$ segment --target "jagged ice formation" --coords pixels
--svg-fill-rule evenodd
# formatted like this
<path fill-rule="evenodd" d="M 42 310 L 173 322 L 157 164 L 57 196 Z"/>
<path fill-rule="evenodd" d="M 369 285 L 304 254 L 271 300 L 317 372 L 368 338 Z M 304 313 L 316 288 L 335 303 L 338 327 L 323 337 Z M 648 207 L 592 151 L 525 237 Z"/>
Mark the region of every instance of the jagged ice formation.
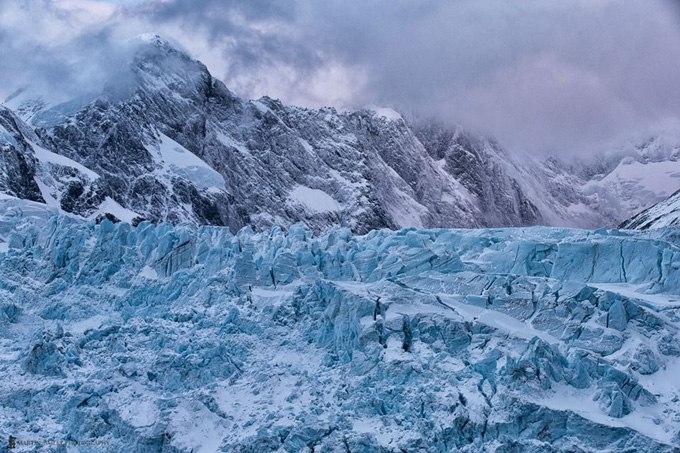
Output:
<path fill-rule="evenodd" d="M 36 203 L 0 199 L 0 427 L 20 439 L 104 440 L 106 452 L 251 451 L 335 451 L 339 452 L 406 451 L 528 451 L 630 451 L 671 452 L 680 449 L 680 391 L 675 384 L 680 367 L 680 237 L 672 230 L 646 232 L 536 228 L 483 230 L 377 230 L 361 237 L 339 228 L 317 237 L 305 227 L 275 228 L 257 234 L 246 228 L 233 235 L 227 228 L 161 224 L 97 223 L 59 214 Z"/>

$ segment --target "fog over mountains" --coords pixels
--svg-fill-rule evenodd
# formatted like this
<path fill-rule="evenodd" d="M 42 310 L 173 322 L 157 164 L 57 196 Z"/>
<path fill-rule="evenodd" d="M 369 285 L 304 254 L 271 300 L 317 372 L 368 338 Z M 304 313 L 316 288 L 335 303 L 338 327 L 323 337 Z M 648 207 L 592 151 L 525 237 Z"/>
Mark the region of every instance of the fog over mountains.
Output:
<path fill-rule="evenodd" d="M 238 98 L 200 63 L 156 35 L 145 35 L 125 44 L 131 49 L 118 70 L 110 75 L 101 93 L 85 93 L 64 102 L 31 88 L 30 82 L 3 104 L 1 116 L 3 156 L 2 184 L 7 195 L 45 203 L 86 218 L 109 214 L 120 220 L 151 220 L 228 226 L 235 231 L 248 224 L 258 229 L 301 222 L 319 232 L 333 226 L 346 226 L 359 234 L 376 228 L 425 227 L 471 227 L 545 225 L 587 227 L 614 226 L 639 211 L 671 194 L 680 181 L 676 161 L 680 155 L 680 146 L 670 137 L 658 136 L 579 163 L 551 158 L 543 159 L 507 152 L 498 142 L 436 120 L 408 118 L 386 107 L 340 113 L 333 108 L 311 109 L 287 106 L 271 98 L 248 101 Z"/>

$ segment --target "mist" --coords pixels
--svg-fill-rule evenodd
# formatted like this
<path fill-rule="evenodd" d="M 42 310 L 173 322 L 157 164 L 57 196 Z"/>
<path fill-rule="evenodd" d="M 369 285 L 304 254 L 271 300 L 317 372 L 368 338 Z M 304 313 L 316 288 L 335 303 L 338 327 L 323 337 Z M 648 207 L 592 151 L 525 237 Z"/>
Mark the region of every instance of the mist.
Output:
<path fill-rule="evenodd" d="M 314 107 L 330 105 L 340 108 L 357 108 L 369 105 L 389 106 L 423 117 L 431 116 L 496 137 L 504 146 L 527 152 L 582 156 L 622 138 L 676 122 L 680 111 L 680 11 L 674 2 L 659 0 L 636 2 L 605 0 L 583 0 L 568 2 L 529 0 L 518 2 L 504 0 L 439 2 L 431 0 L 417 2 L 377 0 L 371 2 L 347 1 L 315 2 L 311 0 L 277 1 L 94 1 L 74 0 L 62 2 L 31 0 L 17 2 L 0 1 L 0 39 L 6 64 L 0 79 L 0 96 L 27 83 L 45 85 L 49 91 L 67 94 L 97 88 L 116 65 L 121 43 L 142 32 L 155 32 L 176 43 L 202 62 L 232 90 L 248 99 L 268 95 L 293 104 Z"/>

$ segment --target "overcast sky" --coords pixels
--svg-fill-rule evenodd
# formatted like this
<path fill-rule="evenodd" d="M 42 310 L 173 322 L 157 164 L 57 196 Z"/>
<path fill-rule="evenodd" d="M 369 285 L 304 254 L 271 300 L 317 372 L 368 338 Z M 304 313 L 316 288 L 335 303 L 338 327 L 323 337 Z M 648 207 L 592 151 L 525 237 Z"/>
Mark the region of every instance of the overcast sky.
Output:
<path fill-rule="evenodd" d="M 98 0 L 0 0 L 0 96 L 28 82 L 71 93 L 99 83 L 116 57 L 118 43 L 144 32 L 159 33 L 202 61 L 236 93 L 252 99 L 266 94 L 297 105 L 349 108 L 370 105 L 392 106 L 406 112 L 459 122 L 478 131 L 494 135 L 508 147 L 537 152 L 580 153 L 627 135 L 674 123 L 680 115 L 680 9 L 676 0 L 260 0 Z"/>

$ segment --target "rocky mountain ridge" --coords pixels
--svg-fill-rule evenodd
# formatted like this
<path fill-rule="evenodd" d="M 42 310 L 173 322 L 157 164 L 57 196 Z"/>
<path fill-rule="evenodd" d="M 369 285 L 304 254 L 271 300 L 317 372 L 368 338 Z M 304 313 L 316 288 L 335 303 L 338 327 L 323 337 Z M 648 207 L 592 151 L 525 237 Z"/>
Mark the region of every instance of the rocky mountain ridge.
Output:
<path fill-rule="evenodd" d="M 552 161 L 512 155 L 494 141 L 433 122 L 411 123 L 392 110 L 380 109 L 341 113 L 330 107 L 316 110 L 287 106 L 269 97 L 245 102 L 231 92 L 200 63 L 154 35 L 139 40 L 129 62 L 99 93 L 56 105 L 22 94 L 9 101 L 1 111 L 0 146 L 3 150 L 0 188 L 7 195 L 46 203 L 82 217 L 107 216 L 130 222 L 149 220 L 228 226 L 233 232 L 249 224 L 258 231 L 276 224 L 287 226 L 301 222 L 318 232 L 339 225 L 360 234 L 378 228 L 421 227 L 483 227 L 536 225 L 552 225 L 586 227 L 613 226 L 634 212 L 616 201 L 616 187 L 587 187 L 588 180 Z"/>
<path fill-rule="evenodd" d="M 648 208 L 622 223 L 620 228 L 645 230 L 650 229 L 664 228 L 669 227 L 680 228 L 680 191 L 676 191 L 671 197 Z"/>

